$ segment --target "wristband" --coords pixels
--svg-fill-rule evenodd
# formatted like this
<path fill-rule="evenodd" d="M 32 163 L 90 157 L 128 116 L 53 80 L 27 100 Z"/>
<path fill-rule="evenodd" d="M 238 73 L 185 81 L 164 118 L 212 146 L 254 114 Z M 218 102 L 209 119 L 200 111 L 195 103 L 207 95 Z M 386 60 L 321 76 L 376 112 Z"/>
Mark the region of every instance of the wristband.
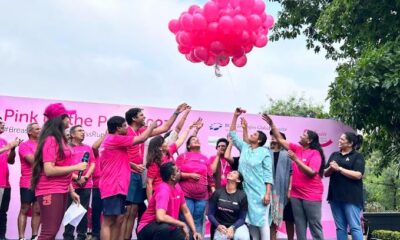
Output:
<path fill-rule="evenodd" d="M 180 113 L 176 111 L 173 113 L 175 116 L 178 116 Z"/>

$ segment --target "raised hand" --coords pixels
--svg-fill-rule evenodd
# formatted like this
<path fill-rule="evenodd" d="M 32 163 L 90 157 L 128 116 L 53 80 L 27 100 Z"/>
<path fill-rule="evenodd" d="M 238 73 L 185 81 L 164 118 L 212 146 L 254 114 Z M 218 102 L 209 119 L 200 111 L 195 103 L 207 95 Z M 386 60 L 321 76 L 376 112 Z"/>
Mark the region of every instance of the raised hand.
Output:
<path fill-rule="evenodd" d="M 234 114 L 235 116 L 239 116 L 243 113 L 246 113 L 246 110 L 239 107 L 238 106 L 235 110 Z"/>
<path fill-rule="evenodd" d="M 241 117 L 240 121 L 241 119 L 241 125 L 243 129 L 247 129 L 248 125 L 247 120 L 243 117 Z"/>
<path fill-rule="evenodd" d="M 176 112 L 179 113 L 183 112 L 185 110 L 189 107 L 191 107 L 187 105 L 189 104 L 183 103 L 177 106 L 179 107 L 176 108 Z"/>
<path fill-rule="evenodd" d="M 269 115 L 265 113 L 263 115 L 262 113 L 262 118 L 266 123 L 267 121 L 267 124 L 271 126 L 273 123 L 273 122 Z"/>

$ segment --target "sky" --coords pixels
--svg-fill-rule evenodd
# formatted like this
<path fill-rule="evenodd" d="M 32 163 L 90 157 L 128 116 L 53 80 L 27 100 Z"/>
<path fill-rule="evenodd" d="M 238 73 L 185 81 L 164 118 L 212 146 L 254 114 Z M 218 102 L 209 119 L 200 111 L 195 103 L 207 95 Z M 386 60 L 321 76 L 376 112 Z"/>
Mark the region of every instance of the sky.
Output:
<path fill-rule="evenodd" d="M 240 68 L 231 65 L 222 68 L 223 76 L 219 78 L 215 76 L 213 68 L 200 63 L 195 64 L 188 61 L 178 52 L 175 37 L 167 28 L 169 20 L 176 18 L 192 4 L 204 5 L 205 0 L 79 0 L 41 0 L 32 1 L 15 0 L 0 2 L 0 95 L 30 97 L 65 100 L 173 108 L 181 102 L 186 102 L 196 110 L 201 110 L 231 112 L 237 105 L 257 114 L 268 103 L 267 98 L 280 99 L 295 94 L 302 95 L 324 105 L 326 110 L 329 104 L 325 100 L 329 84 L 334 80 L 336 63 L 325 59 L 323 53 L 316 54 L 311 50 L 307 50 L 304 38 L 271 42 L 264 48 L 254 48 L 248 56 L 247 66 Z M 266 1 L 267 5 L 266 11 L 276 19 L 280 5 Z"/>

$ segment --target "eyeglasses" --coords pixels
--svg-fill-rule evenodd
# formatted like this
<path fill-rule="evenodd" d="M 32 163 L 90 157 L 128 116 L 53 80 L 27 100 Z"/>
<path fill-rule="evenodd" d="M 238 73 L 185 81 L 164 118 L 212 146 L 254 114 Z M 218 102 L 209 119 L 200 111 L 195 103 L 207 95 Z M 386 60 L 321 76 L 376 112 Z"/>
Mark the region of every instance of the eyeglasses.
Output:
<path fill-rule="evenodd" d="M 217 148 L 221 148 L 222 147 L 226 148 L 226 145 L 218 145 Z"/>

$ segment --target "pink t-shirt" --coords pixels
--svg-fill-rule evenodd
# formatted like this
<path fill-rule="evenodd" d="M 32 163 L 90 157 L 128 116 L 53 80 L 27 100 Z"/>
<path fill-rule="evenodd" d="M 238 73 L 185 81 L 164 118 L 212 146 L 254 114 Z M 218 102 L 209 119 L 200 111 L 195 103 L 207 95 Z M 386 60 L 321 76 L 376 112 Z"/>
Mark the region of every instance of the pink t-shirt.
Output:
<path fill-rule="evenodd" d="M 145 144 L 143 143 L 140 144 L 132 145 L 132 143 L 130 147 L 128 147 L 128 153 L 129 161 L 134 163 L 137 164 L 143 164 L 144 156 Z M 127 135 L 130 136 L 137 137 L 135 136 L 140 136 L 146 129 L 146 127 L 139 128 L 139 129 L 135 131 L 132 127 L 128 127 L 128 130 Z M 137 171 L 132 169 L 131 171 L 137 173 L 139 173 Z"/>
<path fill-rule="evenodd" d="M 158 185 L 162 183 L 162 179 L 160 173 L 160 168 L 156 163 L 152 163 L 147 169 L 147 177 L 153 179 L 153 192 L 158 186 Z M 173 161 L 173 157 L 172 156 L 177 150 L 176 144 L 174 143 L 169 146 L 169 150 L 170 157 L 164 156 L 162 157 L 161 164 L 171 161 Z"/>
<path fill-rule="evenodd" d="M 112 134 L 108 134 L 105 138 L 102 144 L 103 150 L 101 151 L 100 158 L 101 173 L 99 185 L 100 190 L 102 199 L 120 194 L 127 195 L 128 191 L 129 184 L 130 178 L 130 169 L 128 156 L 127 152 L 127 148 L 132 145 L 134 137 L 132 136 Z"/>
<path fill-rule="evenodd" d="M 318 173 L 321 165 L 321 158 L 320 154 L 317 150 L 313 149 L 305 149 L 301 146 L 297 144 L 289 143 L 289 149 L 293 151 L 298 158 L 303 161 L 303 163 L 314 170 L 317 174 L 311 178 L 304 173 L 300 170 L 296 163 L 292 163 L 293 172 L 292 173 L 292 181 L 291 196 L 297 198 L 312 201 L 322 201 L 323 188 L 322 179 Z"/>
<path fill-rule="evenodd" d="M 40 174 L 39 180 L 37 185 L 35 191 L 36 196 L 46 195 L 50 194 L 61 193 L 67 193 L 71 180 L 72 173 L 67 174 L 59 176 L 55 176 L 47 177 L 44 172 L 44 167 Z M 55 163 L 55 166 L 68 166 L 73 165 L 72 158 L 72 152 L 69 146 L 65 143 L 63 143 L 64 154 L 64 158 L 59 158 L 58 153 L 59 146 L 54 136 L 50 136 L 45 139 L 42 151 L 43 163 L 51 162 Z"/>
<path fill-rule="evenodd" d="M 85 152 L 89 152 L 88 167 L 83 171 L 82 176 L 83 177 L 85 176 L 89 169 L 91 164 L 95 163 L 95 159 L 94 154 L 92 149 L 89 145 L 83 144 L 79 144 L 81 145 L 71 146 L 72 150 L 72 158 L 73 164 L 77 164 L 82 162 L 82 157 L 84 156 Z M 83 187 L 78 184 L 74 181 L 72 181 L 74 189 L 82 188 L 89 189 L 87 188 L 92 188 L 93 186 L 92 176 L 90 176 L 86 183 Z M 75 171 L 74 173 L 78 175 L 79 171 Z"/>
<path fill-rule="evenodd" d="M 231 171 L 231 167 L 228 161 L 223 157 L 220 160 L 220 173 L 221 179 L 220 183 L 221 187 L 225 187 L 227 183 L 227 176 Z M 209 162 L 210 166 L 212 165 L 213 161 L 214 161 L 216 156 L 212 156 L 211 158 L 210 156 Z"/>
<path fill-rule="evenodd" d="M 0 154 L 0 188 L 10 188 L 9 177 L 9 171 L 7 159 L 8 157 L 9 151 L 7 151 Z M 2 148 L 6 146 L 8 144 L 7 141 L 1 138 L 0 139 L 0 148 Z"/>
<path fill-rule="evenodd" d="M 30 184 L 32 172 L 32 165 L 26 158 L 26 156 L 30 156 L 28 155 L 34 156 L 37 146 L 37 141 L 33 140 L 29 140 L 22 142 L 19 146 L 19 153 L 21 164 L 21 168 L 20 187 L 23 188 L 30 188 Z"/>
<path fill-rule="evenodd" d="M 99 184 L 101 173 L 100 158 L 98 157 L 96 158 L 95 159 L 95 167 L 94 171 L 92 175 L 93 187 L 95 188 L 99 188 Z"/>
<path fill-rule="evenodd" d="M 156 221 L 156 209 L 162 209 L 166 210 L 166 214 L 170 216 L 175 219 L 178 219 L 179 215 L 180 207 L 181 205 L 185 204 L 185 200 L 183 192 L 179 184 L 172 186 L 167 183 L 163 182 L 158 187 L 150 201 L 147 209 L 144 213 L 139 223 L 137 231 L 140 232 L 146 225 Z"/>
<path fill-rule="evenodd" d="M 196 173 L 200 175 L 200 179 L 197 181 L 191 178 L 181 179 L 180 185 L 186 197 L 195 199 L 200 200 L 208 199 L 208 186 L 213 186 L 214 184 L 211 167 L 210 167 L 208 158 L 200 153 L 192 152 L 186 152 L 186 153 L 179 155 L 176 161 L 176 164 L 180 169 L 183 173 Z"/>

